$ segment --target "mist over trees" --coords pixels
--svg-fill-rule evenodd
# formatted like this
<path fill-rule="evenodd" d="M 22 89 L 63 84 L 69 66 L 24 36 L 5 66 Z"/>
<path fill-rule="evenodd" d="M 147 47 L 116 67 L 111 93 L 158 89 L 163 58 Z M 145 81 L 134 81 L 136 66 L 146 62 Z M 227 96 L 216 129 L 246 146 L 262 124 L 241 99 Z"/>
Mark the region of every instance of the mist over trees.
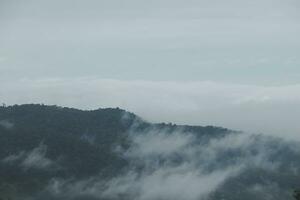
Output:
<path fill-rule="evenodd" d="M 158 124 L 148 123 L 132 113 L 118 108 L 112 108 L 87 111 L 61 107 L 29 104 L 25 105 L 6 106 L 0 107 L 0 198 L 5 200 L 10 199 L 27 199 L 31 200 L 46 199 L 56 200 L 65 199 L 69 200 L 82 199 L 86 200 L 107 199 L 132 199 L 143 200 L 168 199 L 177 200 L 181 199 L 190 200 L 202 199 L 213 200 L 225 199 L 232 200 L 248 200 L 283 199 L 292 200 L 293 196 L 299 200 L 299 192 L 292 193 L 292 188 L 300 188 L 300 152 L 299 143 L 262 135 L 253 135 L 212 126 L 181 126 L 163 123 Z"/>

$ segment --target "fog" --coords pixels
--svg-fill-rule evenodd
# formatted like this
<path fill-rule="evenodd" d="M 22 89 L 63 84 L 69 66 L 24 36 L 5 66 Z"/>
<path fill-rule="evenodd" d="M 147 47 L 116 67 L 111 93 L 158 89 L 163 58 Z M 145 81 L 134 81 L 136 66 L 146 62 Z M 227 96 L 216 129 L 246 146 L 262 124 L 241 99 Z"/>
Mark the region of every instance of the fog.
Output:
<path fill-rule="evenodd" d="M 298 37 L 300 33 L 299 19 L 299 2 L 295 0 L 254 0 L 250 2 L 245 0 L 184 1 L 180 0 L 145 1 L 129 0 L 125 2 L 119 0 L 105 1 L 89 0 L 85 1 L 54 0 L 49 2 L 36 0 L 23 2 L 15 0 L 1 0 L 0 5 L 0 97 L 2 102 L 8 104 L 36 103 L 55 104 L 86 109 L 92 109 L 100 107 L 120 107 L 136 113 L 147 120 L 155 122 L 163 121 L 184 124 L 207 125 L 216 125 L 253 132 L 260 132 L 297 138 L 300 129 L 297 120 L 299 116 L 299 67 L 300 62 L 298 54 L 300 45 Z"/>
<path fill-rule="evenodd" d="M 87 199 L 120 199 L 118 198 L 139 200 L 168 199 L 179 200 L 184 199 L 188 200 L 205 199 L 209 199 L 217 191 L 228 185 L 230 186 L 229 180 L 233 179 L 239 182 L 241 188 L 245 185 L 247 189 L 241 189 L 240 192 L 246 193 L 259 199 L 272 198 L 280 196 L 288 198 L 290 194 L 280 186 L 281 183 L 271 178 L 266 174 L 257 175 L 250 170 L 265 170 L 269 173 L 279 173 L 284 167 L 285 173 L 294 173 L 295 175 L 299 173 L 299 167 L 293 164 L 292 160 L 286 162 L 285 155 L 281 155 L 282 150 L 289 151 L 299 155 L 300 150 L 298 143 L 289 142 L 275 138 L 243 133 L 229 133 L 222 137 L 209 137 L 205 139 L 188 132 L 183 132 L 179 129 L 171 131 L 167 129 L 151 128 L 143 132 L 137 132 L 133 129 L 129 134 L 131 145 L 127 150 L 119 148 L 114 149 L 118 154 L 129 161 L 129 166 L 120 174 L 104 180 L 101 175 L 86 179 L 60 179 L 54 178 L 50 181 L 48 186 L 41 192 L 40 196 L 48 196 L 54 199 L 75 199 L 81 197 Z M 264 176 L 264 178 L 254 184 L 242 178 L 247 173 L 253 173 L 252 177 Z"/>
<path fill-rule="evenodd" d="M 300 60 L 298 53 L 300 49 L 299 40 L 300 29 L 299 16 L 300 5 L 298 0 L 211 0 L 153 0 L 149 1 L 141 0 L 113 0 L 109 1 L 101 0 L 72 1 L 68 0 L 54 0 L 50 1 L 30 0 L 26 1 L 10 0 L 0 0 L 0 80 L 17 80 L 21 78 L 76 78 L 95 75 L 101 78 L 106 78 L 127 80 L 194 81 L 203 81 L 210 80 L 218 82 L 228 82 L 265 85 L 274 84 L 282 85 L 299 83 L 300 72 L 299 68 Z"/>
<path fill-rule="evenodd" d="M 92 78 L 67 79 L 37 79 L 35 80 L 23 79 L 19 81 L 4 81 L 0 86 L 0 95 L 1 101 L 10 104 L 37 103 L 54 104 L 84 109 L 93 109 L 107 107 L 119 107 L 135 113 L 145 119 L 152 122 L 171 122 L 180 124 L 201 125 L 210 125 L 221 126 L 232 129 L 241 130 L 249 132 L 269 134 L 284 137 L 291 139 L 299 139 L 300 126 L 298 122 L 300 115 L 300 85 L 274 86 L 259 86 L 236 84 L 229 84 L 218 82 L 209 81 L 203 82 L 188 81 L 184 82 L 174 81 L 127 81 L 107 79 Z"/>
<path fill-rule="evenodd" d="M 299 141 L 271 135 L 247 133 L 209 127 L 199 127 L 195 129 L 185 126 L 179 126 L 163 124 L 150 124 L 143 121 L 126 112 L 121 111 L 118 122 L 129 125 L 124 132 L 115 137 L 113 141 L 105 141 L 99 132 L 100 140 L 95 137 L 93 130 L 91 135 L 84 131 L 74 135 L 72 131 L 59 132 L 62 127 L 53 127 L 59 134 L 53 134 L 45 135 L 34 142 L 33 145 L 27 146 L 26 138 L 19 149 L 12 142 L 13 149 L 9 145 L 3 148 L 5 153 L 0 162 L 2 168 L 13 175 L 17 173 L 17 179 L 27 178 L 34 189 L 24 193 L 18 193 L 9 186 L 3 188 L 12 193 L 14 198 L 30 200 L 48 199 L 53 200 L 74 200 L 78 199 L 93 200 L 114 200 L 118 199 L 143 200 L 211 200 L 224 198 L 229 199 L 239 199 L 240 195 L 247 199 L 257 199 L 261 200 L 270 199 L 292 199 L 290 191 L 299 186 L 300 170 L 300 154 Z M 18 140 L 18 137 L 9 138 L 17 128 L 22 130 L 18 123 L 22 123 L 22 117 L 19 122 L 15 121 L 14 126 L 3 133 L 3 141 L 9 141 Z M 100 169 L 90 174 L 86 172 L 85 164 L 90 165 L 99 164 Z M 80 162 L 75 171 L 69 163 Z M 51 107 L 60 113 L 65 110 L 58 107 Z M 85 121 L 87 129 L 93 125 Z M 58 140 L 60 134 L 65 134 Z M 105 166 L 101 169 L 103 161 Z M 104 162 L 109 161 L 109 166 Z M 73 127 L 72 122 L 68 126 Z M 55 152 L 55 156 L 49 152 Z M 86 164 L 84 158 L 88 158 Z M 103 148 L 104 144 L 109 147 Z M 38 188 L 34 187 L 37 182 Z M 76 113 L 72 111 L 71 116 Z M 95 152 L 94 149 L 101 149 Z M 107 166 L 111 171 L 107 171 Z M 47 126 L 51 126 L 50 122 Z"/>
<path fill-rule="evenodd" d="M 231 130 L 242 130 L 242 134 L 233 131 L 225 136 L 201 138 L 178 129 L 172 131 L 154 128 L 141 132 L 131 129 L 128 136 L 130 145 L 127 149 L 117 145 L 112 151 L 129 164 L 121 173 L 109 178 L 103 178 L 102 173 L 88 178 L 52 178 L 38 193 L 25 200 L 47 199 L 72 200 L 79 199 L 182 200 L 195 200 L 220 199 L 229 192 L 241 191 L 251 199 L 288 199 L 300 173 L 299 169 L 300 113 L 300 39 L 300 4 L 298 0 L 110 0 L 53 0 L 49 1 L 33 0 L 0 0 L 0 102 L 3 106 L 16 104 L 37 103 L 70 107 L 87 110 L 110 107 L 118 107 L 134 113 L 149 122 L 168 122 L 187 125 L 209 125 L 225 127 Z M 38 146 L 10 153 L 0 161 L 3 166 L 21 167 L 21 172 L 43 173 L 58 169 L 60 161 L 48 158 L 46 145 L 41 142 Z M 2 119 L 0 123 L 0 129 L 13 132 L 17 126 L 13 121 Z M 97 145 L 94 137 L 83 133 L 80 139 L 87 145 Z"/>
<path fill-rule="evenodd" d="M 30 151 L 22 151 L 17 154 L 12 154 L 8 156 L 2 160 L 2 163 L 6 164 L 10 164 L 19 165 L 25 170 L 27 170 L 31 168 L 40 169 L 53 169 L 57 167 L 53 161 L 45 157 L 47 150 L 47 146 L 40 144 L 39 146 L 35 148 Z"/>

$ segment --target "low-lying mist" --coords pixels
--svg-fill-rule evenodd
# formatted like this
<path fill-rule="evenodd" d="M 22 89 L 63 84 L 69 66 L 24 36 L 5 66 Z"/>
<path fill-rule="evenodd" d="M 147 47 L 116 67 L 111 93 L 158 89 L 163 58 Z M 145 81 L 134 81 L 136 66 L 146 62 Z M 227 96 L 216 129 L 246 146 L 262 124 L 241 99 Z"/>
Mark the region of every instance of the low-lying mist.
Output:
<path fill-rule="evenodd" d="M 240 195 L 246 199 L 278 199 L 282 198 L 291 199 L 291 190 L 296 187 L 300 179 L 295 181 L 295 177 L 300 178 L 300 159 L 293 160 L 300 152 L 299 144 L 281 139 L 259 135 L 232 132 L 220 137 L 210 137 L 204 136 L 200 137 L 194 134 L 184 131 L 179 128 L 175 130 L 150 128 L 142 132 L 132 129 L 129 133 L 129 147 L 124 148 L 118 145 L 112 150 L 128 161 L 129 165 L 119 175 L 104 179 L 101 175 L 82 180 L 70 179 L 66 180 L 53 178 L 43 193 L 39 197 L 44 195 L 59 199 L 119 199 L 152 200 L 183 200 L 220 199 L 223 194 L 224 199 L 240 199 Z M 222 193 L 223 190 L 229 191 Z M 232 194 L 227 193 L 231 190 Z"/>
<path fill-rule="evenodd" d="M 300 106 L 299 85 L 267 86 L 246 85 L 223 83 L 208 81 L 191 81 L 187 82 L 165 81 L 138 81 L 112 80 L 93 78 L 75 78 L 71 79 L 44 79 L 32 80 L 24 79 L 12 82 L 7 81 L 3 81 L 0 87 L 0 97 L 6 104 L 34 103 L 40 103 L 53 104 L 86 109 L 94 109 L 100 107 L 120 107 L 133 112 L 150 121 L 155 122 L 171 122 L 179 124 L 202 125 L 208 124 L 230 128 L 236 130 L 241 130 L 251 132 L 268 134 L 295 139 L 299 139 L 299 134 L 300 128 L 297 120 L 300 115 Z"/>

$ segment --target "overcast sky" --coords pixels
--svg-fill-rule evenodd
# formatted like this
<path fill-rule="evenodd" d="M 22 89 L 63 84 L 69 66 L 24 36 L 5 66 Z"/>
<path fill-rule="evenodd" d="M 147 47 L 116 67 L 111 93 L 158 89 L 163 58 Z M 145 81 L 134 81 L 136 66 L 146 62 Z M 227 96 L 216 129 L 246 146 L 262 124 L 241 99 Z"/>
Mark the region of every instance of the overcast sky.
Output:
<path fill-rule="evenodd" d="M 0 99 L 8 104 L 36 102 L 64 105 L 90 109 L 104 106 L 121 107 L 136 112 L 151 121 L 167 121 L 190 124 L 210 124 L 255 131 L 276 133 L 288 132 L 294 135 L 300 131 L 300 126 L 294 120 L 300 117 L 300 89 L 300 0 L 137 0 L 4 0 L 0 0 Z"/>

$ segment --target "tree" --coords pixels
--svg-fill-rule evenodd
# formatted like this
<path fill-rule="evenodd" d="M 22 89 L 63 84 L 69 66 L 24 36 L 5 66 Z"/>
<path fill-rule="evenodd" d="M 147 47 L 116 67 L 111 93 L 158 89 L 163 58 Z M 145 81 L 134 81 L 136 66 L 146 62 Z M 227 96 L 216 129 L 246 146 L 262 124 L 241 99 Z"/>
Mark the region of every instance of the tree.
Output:
<path fill-rule="evenodd" d="M 298 190 L 295 190 L 293 195 L 296 200 L 300 200 L 300 189 L 296 189 Z"/>

